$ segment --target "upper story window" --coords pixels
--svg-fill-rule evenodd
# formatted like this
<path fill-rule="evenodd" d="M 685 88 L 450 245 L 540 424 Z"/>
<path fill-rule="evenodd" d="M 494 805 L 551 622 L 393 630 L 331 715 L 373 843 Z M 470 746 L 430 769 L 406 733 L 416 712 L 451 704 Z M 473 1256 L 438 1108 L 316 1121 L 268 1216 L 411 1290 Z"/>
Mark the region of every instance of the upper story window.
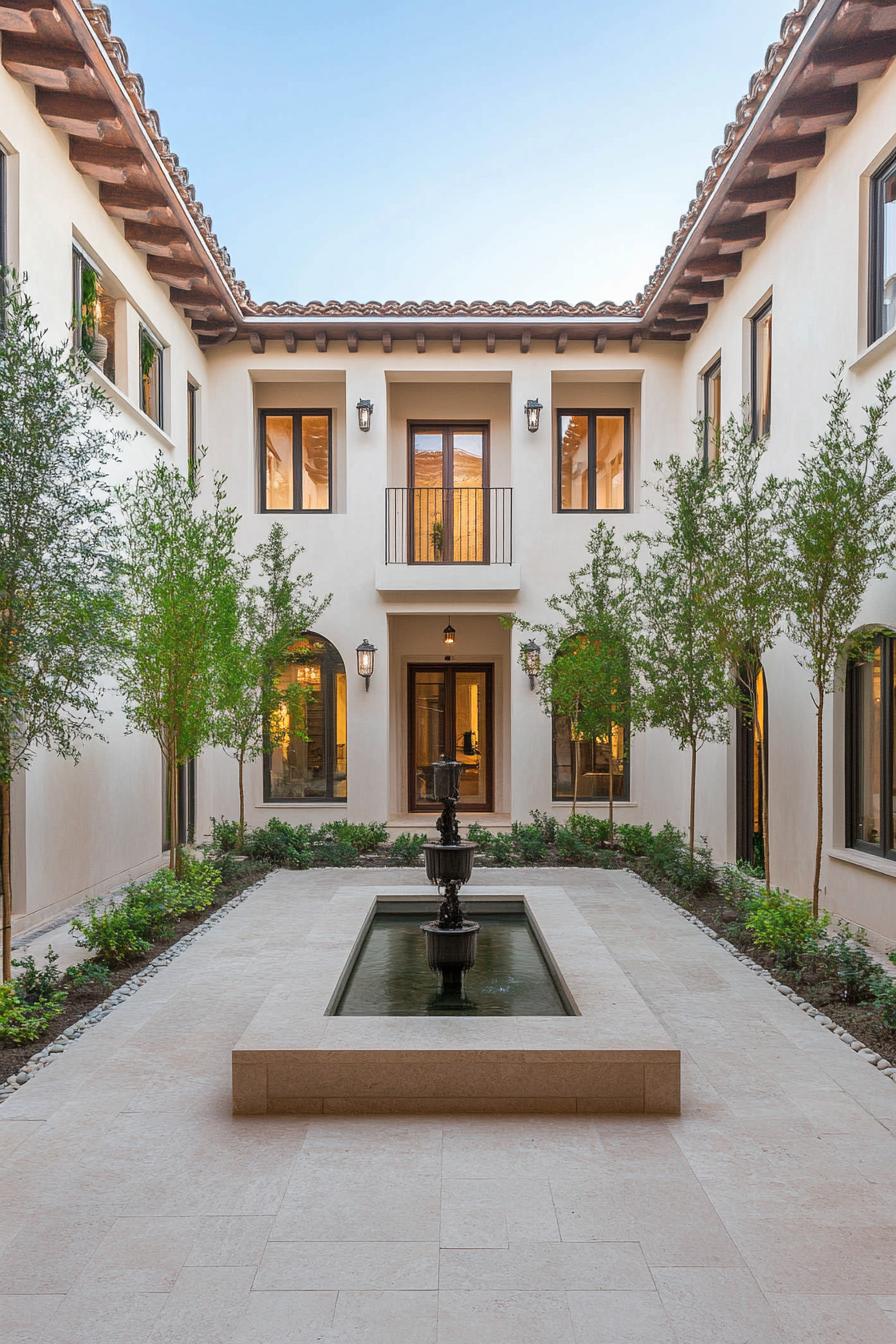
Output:
<path fill-rule="evenodd" d="M 199 387 L 188 378 L 187 383 L 187 443 L 188 469 L 191 474 L 195 471 L 199 441 Z"/>
<path fill-rule="evenodd" d="M 771 298 L 751 317 L 751 408 L 753 437 L 760 438 L 769 434 L 771 427 L 772 343 L 773 316 Z"/>
<path fill-rule="evenodd" d="M 704 462 L 708 464 L 718 459 L 722 424 L 721 397 L 722 364 L 720 356 L 702 375 L 703 397 L 703 444 Z"/>
<path fill-rule="evenodd" d="M 870 241 L 868 338 L 869 344 L 891 331 L 896 323 L 896 155 L 893 155 L 871 179 L 870 202 Z"/>
<path fill-rule="evenodd" d="M 140 384 L 140 404 L 142 411 L 160 427 L 164 429 L 163 391 L 164 355 L 162 346 L 142 323 L 139 329 Z"/>
<path fill-rule="evenodd" d="M 629 507 L 630 414 L 628 410 L 591 409 L 582 411 L 558 410 L 558 506 L 560 511 L 579 512 L 627 511 Z"/>
<path fill-rule="evenodd" d="M 116 298 L 107 285 L 100 267 L 78 247 L 74 246 L 72 251 L 73 315 L 73 337 L 76 348 L 81 349 L 87 357 L 113 383 L 116 374 L 115 355 L 115 312 Z"/>
<path fill-rule="evenodd" d="M 329 512 L 332 507 L 332 416 L 329 410 L 288 410 L 263 410 L 259 412 L 260 470 L 260 499 L 262 512 Z"/>
<path fill-rule="evenodd" d="M 846 838 L 848 846 L 896 860 L 896 804 L 894 767 L 896 724 L 894 701 L 896 697 L 896 654 L 896 637 L 882 633 L 876 638 L 867 658 L 850 663 L 846 686 L 846 761 L 847 767 Z"/>
<path fill-rule="evenodd" d="M 8 246 L 8 221 L 7 217 L 8 203 L 8 186 L 7 157 L 5 152 L 0 147 L 0 266 L 5 267 L 9 265 Z"/>

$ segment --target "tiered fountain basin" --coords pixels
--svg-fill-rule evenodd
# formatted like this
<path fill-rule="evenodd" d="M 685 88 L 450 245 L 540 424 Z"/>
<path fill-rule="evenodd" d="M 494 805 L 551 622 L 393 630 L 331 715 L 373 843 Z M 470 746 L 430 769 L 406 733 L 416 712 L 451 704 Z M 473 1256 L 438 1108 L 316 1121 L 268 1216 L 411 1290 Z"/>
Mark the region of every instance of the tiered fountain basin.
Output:
<path fill-rule="evenodd" d="M 512 890 L 476 885 L 464 889 L 464 909 L 483 926 L 473 984 L 468 981 L 464 1001 L 454 1006 L 439 1001 L 438 980 L 427 968 L 422 934 L 418 930 L 414 964 L 406 975 L 386 944 L 403 942 L 390 924 L 409 926 L 434 917 L 439 901 L 424 885 L 370 890 L 338 889 L 232 1052 L 234 1114 L 345 1114 L 470 1112 L 678 1114 L 680 1110 L 680 1052 L 579 910 L 559 886 Z M 392 980 L 380 985 L 384 946 Z M 498 929 L 492 956 L 487 932 Z M 427 980 L 421 982 L 416 959 L 421 959 Z"/>

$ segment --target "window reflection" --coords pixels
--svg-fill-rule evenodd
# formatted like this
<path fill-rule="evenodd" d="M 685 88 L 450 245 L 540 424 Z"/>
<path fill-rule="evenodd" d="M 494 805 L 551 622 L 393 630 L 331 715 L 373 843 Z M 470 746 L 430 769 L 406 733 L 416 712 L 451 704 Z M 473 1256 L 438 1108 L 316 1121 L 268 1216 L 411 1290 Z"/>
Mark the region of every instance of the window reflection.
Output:
<path fill-rule="evenodd" d="M 277 682 L 285 696 L 270 726 L 271 748 L 265 759 L 265 801 L 344 800 L 347 795 L 347 717 L 345 668 L 339 653 L 329 641 L 310 632 L 294 646 L 295 660 Z M 308 694 L 290 703 L 287 693 L 292 686 L 302 687 Z"/>
<path fill-rule="evenodd" d="M 332 500 L 331 465 L 331 412 L 276 411 L 260 411 L 260 437 L 262 457 L 262 479 L 261 492 L 264 511 L 330 511 Z"/>
<path fill-rule="evenodd" d="M 559 486 L 558 491 L 560 511 L 623 511 L 627 508 L 626 493 L 628 466 L 629 412 L 625 411 L 592 410 L 579 412 L 560 412 L 558 419 Z"/>
<path fill-rule="evenodd" d="M 771 426 L 772 343 L 772 306 L 770 301 L 752 318 L 752 412 L 754 437 L 758 438 L 769 434 Z"/>

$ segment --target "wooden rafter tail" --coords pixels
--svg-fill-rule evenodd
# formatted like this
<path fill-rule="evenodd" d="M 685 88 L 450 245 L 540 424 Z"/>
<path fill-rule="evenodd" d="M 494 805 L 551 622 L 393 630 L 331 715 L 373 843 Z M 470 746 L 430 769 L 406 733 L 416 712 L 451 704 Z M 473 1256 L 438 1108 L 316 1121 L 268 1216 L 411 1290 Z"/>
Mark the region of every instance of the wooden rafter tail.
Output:
<path fill-rule="evenodd" d="M 734 276 L 740 273 L 741 267 L 741 254 L 721 255 L 714 253 L 710 255 L 690 258 L 685 264 L 684 271 L 685 275 L 703 279 L 714 279 Z"/>
<path fill-rule="evenodd" d="M 521 332 L 520 337 L 520 352 L 524 354 L 528 353 L 531 349 L 532 335 L 531 331 L 527 329 Z"/>
<path fill-rule="evenodd" d="M 742 215 L 763 214 L 773 209 L 787 208 L 795 198 L 796 190 L 796 173 L 791 173 L 785 176 L 764 179 L 757 182 L 738 183 L 729 188 L 726 201 L 729 209 Z"/>
<path fill-rule="evenodd" d="M 329 339 L 326 331 L 320 330 L 315 333 L 314 339 L 316 348 L 320 353 L 326 353 Z"/>
<path fill-rule="evenodd" d="M 69 158 L 73 165 L 85 175 L 111 185 L 122 186 L 133 182 L 149 182 L 148 168 L 144 156 L 135 147 L 124 145 L 113 145 L 101 141 L 72 136 L 69 141 Z"/>
<path fill-rule="evenodd" d="M 0 6 L 0 31 L 13 33 L 34 35 L 38 33 L 38 23 L 40 18 L 53 19 L 60 23 L 60 17 L 55 8 L 53 0 L 8 0 Z"/>
<path fill-rule="evenodd" d="M 359 341 L 360 339 L 358 331 L 349 331 L 346 335 L 346 342 L 348 353 L 357 353 L 359 348 Z"/>
<path fill-rule="evenodd" d="M 283 338 L 285 347 L 288 353 L 296 353 L 298 346 L 298 339 L 295 331 L 285 331 Z"/>
<path fill-rule="evenodd" d="M 568 334 L 566 330 L 558 332 L 555 339 L 555 353 L 560 354 L 564 353 L 566 349 L 568 340 Z"/>
<path fill-rule="evenodd" d="M 668 318 L 705 319 L 708 315 L 708 305 L 704 303 L 670 302 L 664 302 L 661 307 L 659 315 L 660 320 Z"/>
<path fill-rule="evenodd" d="M 607 343 L 607 334 L 604 332 L 600 332 L 595 335 L 593 344 L 594 352 L 600 354 L 605 351 Z"/>
<path fill-rule="evenodd" d="M 248 337 L 249 345 L 252 352 L 258 354 L 265 354 L 266 340 L 264 335 L 257 331 L 251 331 Z"/>
<path fill-rule="evenodd" d="M 160 257 L 172 259 L 178 258 L 189 260 L 192 254 L 191 244 L 182 230 L 172 226 L 145 223 L 125 220 L 125 240 L 136 249 Z"/>
<path fill-rule="evenodd" d="M 147 268 L 156 280 L 176 286 L 193 288 L 202 284 L 207 278 L 205 267 L 195 262 L 152 256 L 147 257 Z"/>
<path fill-rule="evenodd" d="M 107 213 L 111 216 L 146 224 L 170 224 L 174 219 L 174 213 L 169 203 L 164 196 L 150 188 L 139 187 L 128 182 L 124 184 L 111 184 L 101 180 L 100 187 L 100 201 Z"/>
<path fill-rule="evenodd" d="M 754 214 L 738 220 L 713 222 L 707 228 L 703 239 L 715 243 L 719 255 L 737 253 L 746 248 L 758 246 L 766 237 L 766 216 L 762 214 Z"/>
<path fill-rule="evenodd" d="M 826 137 L 824 131 L 815 134 L 785 139 L 769 140 L 756 145 L 749 156 L 751 164 L 765 168 L 770 176 L 790 174 L 797 170 L 816 167 L 824 156 Z"/>
<path fill-rule="evenodd" d="M 798 132 L 803 135 L 821 132 L 829 127 L 848 124 L 855 114 L 857 106 L 858 84 L 848 84 L 841 87 L 824 87 L 803 93 L 795 94 L 783 101 L 772 119 L 771 126 L 777 132 L 787 131 L 793 133 Z"/>
<path fill-rule="evenodd" d="M 215 292 L 209 290 L 203 291 L 185 290 L 170 288 L 170 301 L 176 307 L 182 308 L 186 312 L 206 317 L 218 313 L 222 319 L 226 319 L 227 314 L 220 298 Z"/>
<path fill-rule="evenodd" d="M 69 91 L 73 77 L 78 75 L 96 82 L 95 74 L 89 66 L 86 57 L 80 47 L 68 46 L 51 46 L 41 40 L 14 33 L 10 33 L 4 37 L 2 48 L 2 64 L 16 78 L 41 88 L 63 92 Z"/>
<path fill-rule="evenodd" d="M 48 124 L 69 134 L 87 139 L 101 140 L 111 134 L 122 131 L 122 118 L 113 102 L 103 97 L 93 97 L 38 88 L 36 102 L 39 113 Z"/>
<path fill-rule="evenodd" d="M 822 72 L 834 86 L 856 83 L 863 80 L 878 78 L 884 74 L 890 62 L 896 54 L 896 31 L 892 29 L 864 37 L 860 40 L 841 44 L 822 44 L 813 52 L 810 63 L 813 70 Z"/>

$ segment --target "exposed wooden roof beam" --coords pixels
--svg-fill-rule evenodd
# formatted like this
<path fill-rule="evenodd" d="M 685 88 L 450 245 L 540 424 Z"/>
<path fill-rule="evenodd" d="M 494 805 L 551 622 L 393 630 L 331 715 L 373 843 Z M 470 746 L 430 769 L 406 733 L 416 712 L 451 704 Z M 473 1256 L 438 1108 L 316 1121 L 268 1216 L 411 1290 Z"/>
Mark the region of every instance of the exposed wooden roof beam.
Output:
<path fill-rule="evenodd" d="M 486 335 L 486 351 L 491 354 L 495 352 L 496 346 L 496 333 L 493 331 L 488 331 Z"/>
<path fill-rule="evenodd" d="M 108 99 L 85 96 L 37 88 L 37 110 L 48 124 L 69 134 L 89 139 L 102 140 L 108 133 L 122 130 L 122 119 L 114 104 Z"/>
<path fill-rule="evenodd" d="M 266 345 L 266 338 L 259 332 L 255 331 L 251 331 L 248 338 L 251 351 L 257 354 L 264 354 Z"/>
<path fill-rule="evenodd" d="M 864 38 L 859 41 L 837 44 L 820 45 L 812 54 L 810 65 L 813 69 L 824 72 L 828 80 L 835 85 L 843 85 L 878 77 L 884 73 L 890 61 L 896 54 L 896 30 L 887 30 Z"/>
<path fill-rule="evenodd" d="M 415 334 L 416 351 L 421 354 L 425 353 L 426 349 L 426 336 L 424 331 L 418 330 Z"/>
<path fill-rule="evenodd" d="M 564 353 L 566 349 L 568 337 L 568 333 L 564 330 L 557 333 L 555 340 L 555 351 L 558 355 Z"/>
<path fill-rule="evenodd" d="M 84 174 L 103 182 L 115 185 L 123 185 L 136 178 L 148 181 L 148 168 L 144 157 L 140 151 L 130 146 L 106 144 L 101 140 L 90 140 L 75 136 L 69 139 L 69 160 Z"/>
<path fill-rule="evenodd" d="M 215 322 L 205 318 L 194 318 L 191 322 L 191 328 L 194 334 L 201 337 L 217 337 L 234 335 L 237 329 L 235 324 Z"/>
<path fill-rule="evenodd" d="M 731 221 L 714 221 L 708 226 L 704 235 L 704 240 L 715 242 L 720 255 L 730 252 L 738 252 L 747 247 L 757 246 L 764 240 L 766 232 L 766 218 L 764 214 L 757 214 Z"/>
<path fill-rule="evenodd" d="M 669 334 L 682 333 L 694 333 L 702 327 L 704 319 L 700 318 L 691 320 L 683 319 L 668 319 L 658 318 L 654 325 L 654 332 L 660 332 Z"/>
<path fill-rule="evenodd" d="M 226 311 L 219 296 L 215 292 L 208 290 L 185 290 L 171 287 L 170 294 L 170 301 L 176 307 L 182 308 L 185 312 L 207 315 L 218 312 L 223 318 L 227 316 Z"/>
<path fill-rule="evenodd" d="M 803 135 L 824 130 L 830 126 L 847 124 L 856 113 L 858 88 L 856 84 L 849 84 L 842 87 L 821 88 L 805 93 L 792 95 L 781 103 L 771 123 L 773 128 L 778 130 L 792 121 Z"/>
<path fill-rule="evenodd" d="M 147 259 L 147 266 L 150 273 L 156 280 L 173 285 L 186 285 L 192 288 L 197 283 L 206 279 L 206 269 L 197 263 L 188 261 L 159 257 L 150 255 Z"/>
<path fill-rule="evenodd" d="M 640 331 L 636 331 L 630 336 L 629 347 L 631 353 L 638 353 L 640 349 L 642 341 L 642 334 Z"/>
<path fill-rule="evenodd" d="M 453 353 L 460 353 L 462 348 L 462 333 L 458 330 L 452 331 L 451 340 L 451 348 Z"/>
<path fill-rule="evenodd" d="M 384 353 L 391 353 L 393 348 L 393 340 L 392 333 L 388 331 L 382 331 L 382 345 Z"/>
<path fill-rule="evenodd" d="M 84 78 L 96 80 L 81 47 L 51 46 L 39 39 L 35 40 L 25 36 L 11 33 L 4 36 L 2 48 L 2 62 L 6 69 L 18 79 L 46 89 L 68 91 L 73 74 L 79 74 Z"/>
<path fill-rule="evenodd" d="M 180 257 L 184 259 L 189 259 L 191 252 L 190 244 L 183 231 L 175 227 L 125 220 L 125 239 L 131 246 L 146 253 L 166 258 Z"/>
<path fill-rule="evenodd" d="M 607 342 L 607 334 L 602 332 L 596 335 L 593 344 L 594 352 L 600 354 L 605 351 Z"/>
<path fill-rule="evenodd" d="M 0 30 L 20 34 L 36 34 L 38 30 L 38 22 L 40 18 L 54 19 L 60 23 L 60 17 L 54 6 L 53 0 L 8 0 L 0 6 Z"/>
<path fill-rule="evenodd" d="M 520 337 L 520 352 L 524 354 L 528 353 L 531 348 L 532 335 L 530 330 L 526 329 L 521 332 Z"/>
<path fill-rule="evenodd" d="M 750 162 L 765 167 L 771 176 L 791 173 L 795 170 L 814 167 L 822 160 L 825 150 L 825 132 L 786 139 L 770 140 L 757 144 L 750 153 Z"/>
<path fill-rule="evenodd" d="M 144 223 L 169 224 L 174 218 L 174 213 L 166 199 L 153 190 L 129 185 L 118 185 L 100 181 L 100 202 L 109 215 Z"/>
<path fill-rule="evenodd" d="M 762 214 L 771 209 L 778 208 L 787 208 L 793 201 L 796 191 L 796 173 L 751 183 L 737 184 L 728 189 L 727 202 L 736 207 L 741 208 L 742 215 Z"/>
<path fill-rule="evenodd" d="M 716 278 L 733 276 L 739 274 L 741 267 L 741 255 L 718 255 L 714 254 L 710 256 L 692 257 L 685 265 L 685 276 Z"/>
<path fill-rule="evenodd" d="M 705 301 L 720 299 L 724 293 L 724 281 L 702 281 L 698 278 L 684 276 L 675 283 L 670 291 L 670 295 L 683 297 L 686 302 L 701 303 Z"/>
<path fill-rule="evenodd" d="M 321 353 L 326 353 L 328 346 L 328 335 L 326 331 L 321 330 L 316 332 L 314 337 L 316 349 Z"/>
<path fill-rule="evenodd" d="M 684 318 L 691 319 L 696 318 L 705 319 L 708 315 L 708 304 L 677 302 L 667 302 L 662 305 L 659 315 L 659 320 L 664 320 L 668 318 Z"/>
<path fill-rule="evenodd" d="M 349 331 L 346 336 L 346 342 L 347 348 L 350 353 L 357 353 L 359 346 L 359 333 L 356 331 Z"/>
<path fill-rule="evenodd" d="M 283 338 L 285 347 L 288 353 L 295 353 L 297 349 L 298 343 L 297 334 L 293 331 L 286 331 Z"/>

